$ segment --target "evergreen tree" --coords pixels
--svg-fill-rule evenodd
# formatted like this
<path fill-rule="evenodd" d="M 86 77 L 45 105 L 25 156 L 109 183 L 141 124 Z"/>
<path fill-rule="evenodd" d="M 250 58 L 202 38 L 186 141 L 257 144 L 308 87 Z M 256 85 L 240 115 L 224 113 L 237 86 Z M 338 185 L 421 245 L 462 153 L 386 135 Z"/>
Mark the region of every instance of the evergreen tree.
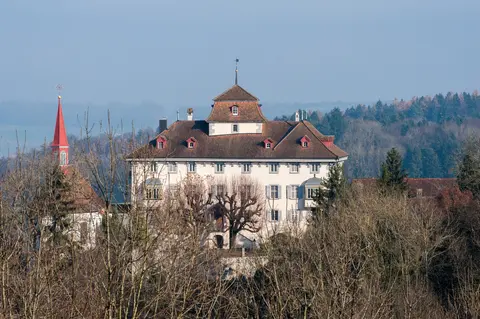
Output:
<path fill-rule="evenodd" d="M 69 216 L 74 210 L 74 205 L 72 187 L 71 183 L 67 179 L 61 168 L 56 163 L 46 171 L 44 182 L 38 193 L 36 203 L 41 203 L 41 207 L 39 207 L 43 212 L 43 216 L 48 217 L 50 221 L 45 230 L 49 242 L 56 246 L 64 246 L 68 241 L 67 230 L 71 227 L 71 222 Z"/>
<path fill-rule="evenodd" d="M 336 163 L 331 166 L 329 170 L 327 179 L 324 180 L 315 197 L 314 198 L 317 208 L 314 213 L 314 215 L 320 212 L 328 213 L 332 207 L 334 207 L 336 202 L 342 198 L 345 194 L 347 185 L 343 170 L 343 164 Z"/>
<path fill-rule="evenodd" d="M 412 148 L 408 147 L 407 152 L 405 156 L 404 165 L 406 171 L 410 177 L 415 177 L 417 178 L 422 177 L 422 155 L 421 150 L 417 147 Z"/>
<path fill-rule="evenodd" d="M 335 108 L 324 116 L 320 122 L 319 129 L 322 133 L 330 135 L 335 135 L 336 139 L 340 140 L 345 132 L 348 124 L 343 115 L 341 110 L 339 108 Z"/>
<path fill-rule="evenodd" d="M 471 192 L 475 198 L 480 199 L 480 153 L 479 149 L 480 143 L 480 138 L 476 138 L 468 141 L 464 148 L 464 155 L 462 160 L 459 166 L 459 172 L 457 178 L 458 183 L 460 190 L 465 191 L 467 190 Z"/>
<path fill-rule="evenodd" d="M 431 148 L 425 148 L 421 150 L 422 154 L 423 162 L 422 160 L 423 165 L 422 172 L 422 176 L 425 178 L 434 178 L 442 176 L 442 169 L 439 161 L 438 156 L 435 151 Z"/>
<path fill-rule="evenodd" d="M 395 191 L 406 191 L 408 188 L 406 181 L 407 174 L 403 168 L 403 161 L 401 155 L 394 147 L 387 153 L 387 157 L 384 163 L 382 163 L 380 176 L 378 180 L 379 185 L 383 188 Z"/>

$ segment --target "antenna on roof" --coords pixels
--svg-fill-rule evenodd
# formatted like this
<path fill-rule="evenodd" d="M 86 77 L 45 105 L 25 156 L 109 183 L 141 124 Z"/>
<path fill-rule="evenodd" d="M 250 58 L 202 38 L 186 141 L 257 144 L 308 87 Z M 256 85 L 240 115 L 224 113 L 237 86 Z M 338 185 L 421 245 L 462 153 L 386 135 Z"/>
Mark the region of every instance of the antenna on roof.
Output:
<path fill-rule="evenodd" d="M 179 121 L 179 110 L 177 110 L 177 121 Z"/>
<path fill-rule="evenodd" d="M 236 62 L 235 75 L 235 85 L 238 85 L 238 64 L 239 60 L 240 59 L 236 58 Z"/>
<path fill-rule="evenodd" d="M 59 84 L 56 86 L 56 89 L 58 93 L 58 97 L 61 98 L 61 92 L 63 89 L 63 85 Z"/>

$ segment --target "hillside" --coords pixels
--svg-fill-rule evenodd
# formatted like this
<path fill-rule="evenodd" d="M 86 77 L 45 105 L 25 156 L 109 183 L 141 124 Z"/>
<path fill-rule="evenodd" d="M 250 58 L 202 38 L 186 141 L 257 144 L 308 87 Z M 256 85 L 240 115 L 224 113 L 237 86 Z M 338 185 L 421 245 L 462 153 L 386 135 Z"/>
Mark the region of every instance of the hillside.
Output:
<path fill-rule="evenodd" d="M 335 135 L 337 144 L 351 154 L 346 165 L 346 172 L 350 178 L 365 177 L 375 177 L 386 153 L 392 147 L 398 148 L 404 156 L 405 169 L 411 177 L 450 177 L 455 176 L 457 157 L 462 141 L 471 134 L 478 134 L 480 130 L 480 99 L 478 92 L 468 93 L 458 93 L 438 94 L 432 97 L 428 96 L 415 97 L 408 101 L 396 100 L 390 103 L 384 103 L 380 101 L 373 105 L 360 105 L 346 109 L 343 113 L 338 107 L 323 115 L 316 111 L 307 111 L 307 118 L 324 134 Z M 293 119 L 294 114 L 276 119 Z"/>

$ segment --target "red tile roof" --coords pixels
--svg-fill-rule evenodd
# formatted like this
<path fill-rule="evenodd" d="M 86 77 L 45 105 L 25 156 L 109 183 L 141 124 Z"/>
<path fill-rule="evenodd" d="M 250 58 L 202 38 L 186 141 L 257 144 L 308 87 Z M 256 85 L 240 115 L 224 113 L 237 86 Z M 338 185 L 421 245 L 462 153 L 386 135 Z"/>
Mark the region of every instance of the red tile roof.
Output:
<path fill-rule="evenodd" d="M 224 101 L 258 101 L 258 98 L 253 95 L 240 86 L 236 84 L 235 85 L 225 91 L 216 97 L 214 99 L 215 102 Z"/>
<path fill-rule="evenodd" d="M 256 101 L 238 101 L 234 102 L 228 101 L 221 101 L 219 102 L 215 102 L 213 106 L 210 114 L 207 119 L 207 122 L 229 122 L 233 123 L 250 122 L 262 123 L 267 121 L 263 114 L 259 105 Z M 238 115 L 234 115 L 231 109 L 234 105 L 238 107 Z"/>
<path fill-rule="evenodd" d="M 97 195 L 90 184 L 82 175 L 79 170 L 74 166 L 70 165 L 63 168 L 65 176 L 66 181 L 71 185 L 71 189 L 69 191 L 66 195 L 68 199 L 72 201 L 73 208 L 75 208 L 75 213 L 88 213 L 99 212 L 105 208 L 106 206 L 105 202 Z"/>
<path fill-rule="evenodd" d="M 160 134 L 168 140 L 167 146 L 163 149 L 156 148 L 156 139 L 152 140 L 150 144 L 136 150 L 127 158 L 178 158 L 193 159 L 197 158 L 228 159 L 306 159 L 318 160 L 323 159 L 337 159 L 349 155 L 336 146 L 327 147 L 321 140 L 325 137 L 308 122 L 267 121 L 263 125 L 263 132 L 259 134 L 240 134 L 213 136 L 208 136 L 208 123 L 204 121 L 176 121 L 169 128 Z M 311 137 L 311 145 L 307 148 L 301 147 L 299 140 L 306 135 Z M 188 149 L 186 142 L 192 136 L 198 141 L 195 149 Z M 265 149 L 263 142 L 267 137 L 275 141 L 272 149 Z"/>
<path fill-rule="evenodd" d="M 218 96 L 214 100 L 214 104 L 211 112 L 207 119 L 208 122 L 266 122 L 267 120 L 263 115 L 257 98 L 247 91 L 238 85 L 235 85 Z M 232 109 L 235 105 L 238 109 L 238 114 L 234 115 Z"/>

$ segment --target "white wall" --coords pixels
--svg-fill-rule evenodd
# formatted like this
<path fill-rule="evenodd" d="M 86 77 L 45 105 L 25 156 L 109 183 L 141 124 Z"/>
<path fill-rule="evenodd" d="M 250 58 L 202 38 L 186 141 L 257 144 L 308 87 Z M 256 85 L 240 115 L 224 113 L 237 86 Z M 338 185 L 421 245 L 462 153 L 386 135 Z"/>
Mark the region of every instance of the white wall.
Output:
<path fill-rule="evenodd" d="M 300 224 L 303 228 L 309 210 L 303 207 L 304 199 L 294 199 L 287 198 L 287 186 L 292 185 L 301 185 L 307 180 L 313 177 L 322 178 L 327 178 L 329 167 L 329 162 L 320 163 L 320 170 L 318 174 L 313 174 L 310 169 L 311 166 L 309 162 L 300 163 L 299 173 L 290 173 L 290 163 L 286 162 L 280 163 L 278 173 L 270 173 L 270 162 L 252 162 L 251 170 L 250 174 L 242 174 L 242 166 L 246 161 L 237 161 L 222 161 L 225 165 L 223 174 L 219 174 L 215 172 L 216 162 L 196 161 L 196 173 L 202 176 L 222 180 L 228 180 L 237 176 L 245 175 L 257 180 L 260 185 L 263 192 L 265 191 L 265 185 L 279 185 L 281 190 L 281 194 L 279 199 L 269 199 L 265 198 L 265 212 L 263 218 L 263 227 L 262 232 L 255 234 L 245 233 L 244 235 L 248 238 L 259 240 L 278 232 L 282 232 L 292 225 L 292 216 L 290 210 L 299 210 L 298 213 L 301 220 Z M 183 161 L 177 161 L 177 173 L 169 173 L 167 164 L 164 160 L 155 162 L 157 163 L 155 172 L 151 170 L 152 162 L 136 162 L 132 164 L 132 203 L 136 199 L 140 200 L 143 205 L 149 205 L 154 204 L 154 200 L 147 201 L 140 197 L 136 191 L 146 179 L 153 178 L 158 178 L 166 188 L 180 183 L 187 175 L 187 166 L 189 162 Z M 279 210 L 279 221 L 271 221 L 270 209 L 275 209 Z M 307 195 L 303 193 L 303 198 Z"/>
<path fill-rule="evenodd" d="M 225 135 L 245 133 L 262 133 L 262 123 L 209 123 L 209 136 L 221 135 Z M 233 124 L 238 125 L 239 133 L 233 132 Z"/>

